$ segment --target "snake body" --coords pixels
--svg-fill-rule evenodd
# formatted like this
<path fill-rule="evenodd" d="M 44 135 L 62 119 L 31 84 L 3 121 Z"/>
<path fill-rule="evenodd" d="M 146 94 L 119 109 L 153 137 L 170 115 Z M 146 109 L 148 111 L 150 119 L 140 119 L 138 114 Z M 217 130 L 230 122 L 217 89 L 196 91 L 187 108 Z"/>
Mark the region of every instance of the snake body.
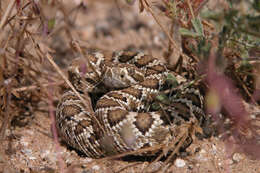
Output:
<path fill-rule="evenodd" d="M 102 51 L 98 51 L 87 54 L 85 58 L 79 58 L 74 60 L 69 67 L 69 78 L 71 82 L 81 95 L 84 98 L 88 97 L 86 93 L 93 93 L 98 92 L 98 86 L 108 88 L 108 92 L 103 95 L 97 102 L 92 110 L 88 110 L 74 92 L 70 90 L 64 93 L 57 108 L 56 117 L 56 126 L 61 137 L 66 143 L 87 155 L 88 157 L 97 158 L 129 151 L 133 151 L 150 146 L 154 146 L 168 143 L 176 137 L 174 130 L 175 126 L 176 117 L 186 118 L 192 116 L 199 118 L 204 116 L 203 109 L 203 99 L 197 90 L 190 88 L 183 89 L 176 95 L 172 105 L 170 119 L 165 117 L 161 111 L 150 111 L 149 106 L 155 99 L 167 76 L 170 72 L 164 63 L 153 57 L 142 53 L 126 52 L 109 53 Z"/>

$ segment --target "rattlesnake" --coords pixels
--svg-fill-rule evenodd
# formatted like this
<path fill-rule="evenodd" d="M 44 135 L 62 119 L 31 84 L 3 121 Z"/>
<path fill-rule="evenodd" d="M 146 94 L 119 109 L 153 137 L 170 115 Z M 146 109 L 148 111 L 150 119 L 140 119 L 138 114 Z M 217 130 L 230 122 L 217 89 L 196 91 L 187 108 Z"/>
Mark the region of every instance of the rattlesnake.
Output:
<path fill-rule="evenodd" d="M 56 117 L 56 126 L 60 136 L 66 143 L 87 155 L 89 157 L 98 158 L 128 151 L 134 151 L 149 146 L 155 146 L 161 144 L 166 144 L 173 140 L 176 136 L 174 131 L 178 117 L 182 119 L 187 119 L 191 116 L 201 119 L 204 115 L 202 108 L 203 106 L 203 99 L 197 90 L 191 87 L 185 88 L 175 95 L 170 108 L 171 112 L 170 117 L 166 117 L 160 110 L 155 110 L 151 111 L 150 106 L 154 101 L 160 90 L 163 86 L 167 77 L 170 73 L 165 64 L 153 57 L 142 53 L 128 52 L 121 51 L 114 53 L 103 51 L 95 51 L 87 54 L 85 58 L 79 58 L 74 60 L 69 67 L 69 78 L 71 82 L 83 98 L 88 97 L 86 93 L 98 93 L 100 88 L 109 90 L 94 104 L 94 110 L 88 110 L 82 102 L 71 89 L 64 93 L 57 108 Z M 184 80 L 181 76 L 175 75 L 180 80 Z"/>

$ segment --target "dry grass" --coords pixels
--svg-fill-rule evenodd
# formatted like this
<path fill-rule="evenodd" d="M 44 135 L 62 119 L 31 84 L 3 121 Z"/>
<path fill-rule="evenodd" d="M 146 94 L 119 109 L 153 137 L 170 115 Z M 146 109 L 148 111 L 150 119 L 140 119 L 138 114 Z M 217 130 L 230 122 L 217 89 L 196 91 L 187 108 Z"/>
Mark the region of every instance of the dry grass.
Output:
<path fill-rule="evenodd" d="M 217 48 L 222 47 L 216 41 L 217 30 L 213 24 L 206 20 L 201 21 L 206 42 L 215 44 L 210 56 L 200 57 L 204 53 L 196 54 L 191 47 L 200 47 L 199 37 L 184 37 L 177 32 L 180 26 L 193 31 L 192 22 L 200 13 L 203 8 L 211 5 L 205 0 L 188 0 L 183 3 L 179 0 L 177 4 L 166 4 L 170 1 L 151 2 L 144 0 L 136 1 L 134 5 L 130 6 L 120 1 L 93 1 L 78 3 L 71 1 L 52 1 L 6 0 L 0 2 L 0 114 L 0 143 L 5 144 L 0 147 L 0 172 L 6 168 L 11 172 L 20 171 L 24 168 L 16 168 L 10 160 L 12 156 L 6 153 L 16 147 L 12 141 L 17 130 L 35 127 L 35 117 L 39 116 L 36 112 L 41 112 L 49 117 L 56 148 L 58 161 L 56 167 L 49 169 L 55 172 L 69 172 L 83 165 L 79 164 L 66 165 L 62 151 L 54 125 L 55 108 L 62 92 L 68 86 L 78 93 L 67 79 L 65 68 L 75 56 L 84 56 L 79 50 L 75 50 L 75 42 L 88 48 L 105 48 L 109 50 L 127 49 L 142 49 L 155 55 L 164 55 L 164 60 L 170 64 L 171 69 L 191 79 L 207 81 L 205 85 L 218 91 L 224 86 L 238 91 L 230 94 L 230 100 L 226 100 L 227 110 L 230 114 L 238 114 L 234 120 L 234 115 L 229 116 L 235 122 L 231 129 L 231 133 L 239 133 L 236 137 L 232 138 L 236 144 L 244 141 L 243 137 L 248 135 L 245 131 L 249 130 L 255 136 L 259 137 L 255 129 L 251 131 L 251 127 L 244 126 L 245 120 L 240 115 L 242 111 L 233 113 L 236 106 L 229 104 L 234 98 L 240 102 L 252 100 L 257 108 L 259 82 L 256 81 L 259 77 L 257 69 L 259 62 L 258 51 L 253 49 L 253 55 L 258 58 L 254 61 L 248 61 L 254 68 L 242 69 L 241 55 L 236 49 L 224 48 L 221 61 L 223 68 L 216 69 L 223 72 L 223 77 L 213 72 L 207 79 L 201 78 L 207 75 L 209 70 L 207 65 L 209 59 L 218 53 Z M 118 172 L 129 170 L 140 164 L 142 168 L 134 169 L 138 172 L 149 171 L 148 166 L 141 163 L 129 163 L 129 165 L 121 166 Z M 106 163 L 110 160 L 118 159 L 133 153 L 125 153 L 120 155 L 90 162 L 86 167 L 90 168 L 96 164 Z M 256 150 L 247 151 L 248 147 L 260 147 L 255 145 L 255 140 L 251 140 L 251 143 L 243 143 L 242 151 L 251 154 Z M 178 138 L 185 141 L 192 128 L 189 123 Z M 162 171 L 161 168 L 170 167 L 172 160 L 170 155 L 157 171 Z M 168 150 L 164 145 L 153 148 L 142 149 L 136 152 L 142 152 L 161 149 Z M 212 113 L 216 113 L 218 105 L 214 105 L 217 100 L 213 100 Z M 174 154 L 178 153 L 180 143 L 171 145 L 175 147 Z M 216 76 L 221 81 L 219 86 L 213 82 Z M 108 5 L 112 16 L 105 16 L 110 13 L 104 13 Z M 227 75 L 233 82 L 232 86 L 225 80 Z M 160 161 L 163 154 L 154 159 L 154 163 Z M 145 19 L 141 19 L 130 16 L 138 14 Z M 223 96 L 219 93 L 218 98 L 223 101 Z M 143 11 L 143 13 L 136 13 L 137 10 Z M 145 15 L 151 16 L 148 21 Z M 86 108 L 90 104 L 87 99 Z M 259 120 L 257 112 L 255 120 Z M 103 4 L 104 4 L 97 7 L 96 3 Z M 84 16 L 89 16 L 86 21 Z M 257 123 L 256 128 L 260 128 Z M 239 129 L 242 125 L 244 129 Z M 255 156 L 259 158 L 259 153 Z M 219 128 L 223 130 L 224 126 Z"/>

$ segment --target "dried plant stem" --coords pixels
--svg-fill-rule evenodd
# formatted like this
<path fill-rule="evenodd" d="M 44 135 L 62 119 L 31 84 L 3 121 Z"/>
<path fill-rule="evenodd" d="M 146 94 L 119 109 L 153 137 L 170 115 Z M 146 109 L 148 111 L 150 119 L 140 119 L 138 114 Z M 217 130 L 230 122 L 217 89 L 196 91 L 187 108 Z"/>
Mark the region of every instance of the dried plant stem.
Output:
<path fill-rule="evenodd" d="M 82 102 L 88 111 L 89 110 L 91 113 L 88 115 L 90 116 L 95 120 L 99 127 L 103 132 L 105 132 L 104 128 L 101 125 L 97 119 L 94 115 L 93 109 L 92 109 L 91 105 L 91 101 L 89 97 L 87 97 L 84 99 L 75 88 L 63 73 L 61 70 L 52 59 L 52 58 L 47 52 L 46 57 L 47 59 L 59 74 L 69 86 L 77 96 Z"/>
<path fill-rule="evenodd" d="M 63 79 L 69 86 L 77 96 L 78 97 L 80 98 L 83 103 L 85 103 L 85 101 L 82 97 L 77 91 L 75 88 L 63 73 L 61 70 L 56 64 L 53 60 L 51 56 L 47 53 L 46 56 L 47 59 L 51 64 L 54 68 L 59 74 Z M 90 110 L 89 105 L 86 104 L 87 105 L 84 105 L 88 107 L 88 110 L 89 108 Z"/>
<path fill-rule="evenodd" d="M 12 92 L 20 92 L 33 90 L 38 89 L 41 87 L 42 87 L 57 86 L 62 84 L 64 82 L 62 81 L 57 81 L 59 82 L 54 82 L 45 84 L 41 84 L 41 86 L 34 85 L 30 86 L 20 87 L 22 88 L 16 88 L 12 89 Z"/>
<path fill-rule="evenodd" d="M 131 155 L 135 155 L 139 154 L 140 155 L 142 153 L 153 151 L 157 151 L 161 150 L 167 146 L 164 144 L 160 144 L 162 145 L 151 146 L 153 147 L 148 147 L 133 151 L 126 152 L 111 156 L 110 156 L 103 158 L 99 159 L 95 159 L 90 162 L 87 163 L 88 167 L 89 166 L 93 164 L 97 164 L 98 162 L 98 164 L 109 160 L 113 160 L 121 158 L 127 156 Z M 81 165 L 85 163 L 83 163 L 78 163 L 73 166 L 83 166 Z"/>
<path fill-rule="evenodd" d="M 1 31 L 3 27 L 5 23 L 5 22 L 9 16 L 11 11 L 12 11 L 13 8 L 16 1 L 17 0 L 11 0 L 11 2 L 9 3 L 4 15 L 2 19 L 1 20 L 0 25 L 0 29 Z"/>
<path fill-rule="evenodd" d="M 144 163 L 141 162 L 136 162 L 138 163 L 133 163 L 125 166 L 119 170 L 118 170 L 114 173 L 120 173 L 129 168 L 132 167 L 133 167 Z"/>
<path fill-rule="evenodd" d="M 52 91 L 50 87 L 48 90 L 47 88 L 48 99 L 49 113 L 51 120 L 52 124 L 51 122 L 51 129 L 53 134 L 54 140 L 54 142 L 56 146 L 56 150 L 58 154 L 57 157 L 58 157 L 58 161 L 60 166 L 60 171 L 63 172 L 64 172 L 64 171 L 66 167 L 64 162 L 61 156 L 61 152 L 60 154 L 61 149 L 59 143 L 57 130 L 55 125 L 56 123 L 55 124 L 55 119 L 53 103 L 53 100 Z"/>
<path fill-rule="evenodd" d="M 189 129 L 183 128 L 185 129 L 184 131 L 180 136 L 181 139 L 179 140 L 180 139 L 176 140 L 179 142 L 176 147 L 175 145 L 174 145 L 170 147 L 174 147 L 174 149 L 170 155 L 169 157 L 168 155 L 168 157 L 164 163 L 164 165 L 167 165 L 171 159 L 172 159 L 175 154 L 177 154 L 181 147 L 185 142 L 189 136 L 190 133 L 189 130 L 191 128 L 192 124 L 190 125 L 188 126 L 190 126 Z"/>
<path fill-rule="evenodd" d="M 3 25 L 4 25 L 4 26 L 12 20 L 17 16 L 17 13 L 12 16 L 7 20 L 6 21 Z M 23 10 L 32 3 L 30 2 L 29 2 L 23 6 L 22 9 Z"/>
<path fill-rule="evenodd" d="M 11 86 L 6 86 L 5 89 L 6 93 L 5 91 L 5 98 L 4 96 L 5 101 L 5 105 L 6 107 L 4 119 L 1 126 L 0 131 L 0 142 L 2 142 L 4 140 L 5 136 L 5 132 L 9 123 L 10 119 L 11 119 L 10 108 L 10 104 L 11 100 L 9 88 Z"/>
<path fill-rule="evenodd" d="M 149 147 L 144 148 L 133 151 L 122 153 L 112 156 L 106 157 L 101 159 L 97 159 L 90 162 L 87 164 L 89 165 L 93 163 L 100 163 L 109 160 L 119 159 L 120 158 L 131 155 L 135 155 L 147 152 L 163 150 L 166 151 L 172 149 L 173 149 L 170 155 L 166 161 L 165 163 L 167 163 L 170 161 L 175 154 L 177 154 L 183 144 L 187 138 L 190 134 L 194 133 L 195 129 L 194 128 L 194 124 L 192 123 L 187 123 L 189 124 L 184 124 L 184 125 L 180 127 L 181 131 L 181 134 L 178 135 L 176 139 L 169 144 L 160 144 L 155 146 Z M 164 153 L 161 153 L 156 159 L 156 161 L 160 160 L 163 157 Z M 148 168 L 146 167 L 143 169 L 145 170 Z M 177 141 L 179 143 L 176 145 Z M 163 164 L 165 165 L 167 164 Z M 183 129 L 185 130 L 182 130 Z"/>
<path fill-rule="evenodd" d="M 258 103 L 256 101 L 250 93 L 244 82 L 241 80 L 237 74 L 238 73 L 234 73 L 234 75 L 238 82 L 240 82 L 241 85 L 247 95 L 255 105 L 256 104 Z"/>
<path fill-rule="evenodd" d="M 173 140 L 175 141 L 171 141 L 171 143 L 167 146 L 163 148 L 164 151 L 168 151 L 172 149 L 173 149 L 173 150 L 170 155 L 160 168 L 160 170 L 163 168 L 165 168 L 167 164 L 170 160 L 171 159 L 172 159 L 174 155 L 178 154 L 178 153 L 180 149 L 180 148 L 183 144 L 187 138 L 189 134 L 189 130 L 188 130 L 187 126 L 191 126 L 193 125 L 190 124 L 180 127 L 182 129 L 186 129 L 181 131 L 183 132 L 177 136 L 178 137 Z M 164 156 L 165 156 L 165 152 L 163 152 L 151 163 L 154 163 L 158 161 Z M 142 172 L 147 172 L 150 164 L 148 166 L 144 168 Z M 178 145 L 177 143 L 178 141 Z"/>
<path fill-rule="evenodd" d="M 152 9 L 147 5 L 144 6 L 146 10 L 150 13 L 156 22 L 162 30 L 167 36 L 170 41 L 177 52 L 178 53 L 182 56 L 188 59 L 189 59 L 189 57 L 183 53 L 181 49 L 175 42 L 168 31 L 163 26 L 158 18 L 154 13 Z"/>
<path fill-rule="evenodd" d="M 194 19 L 195 17 L 192 6 L 190 2 L 190 0 L 187 0 L 187 3 L 189 7 L 192 18 Z"/>

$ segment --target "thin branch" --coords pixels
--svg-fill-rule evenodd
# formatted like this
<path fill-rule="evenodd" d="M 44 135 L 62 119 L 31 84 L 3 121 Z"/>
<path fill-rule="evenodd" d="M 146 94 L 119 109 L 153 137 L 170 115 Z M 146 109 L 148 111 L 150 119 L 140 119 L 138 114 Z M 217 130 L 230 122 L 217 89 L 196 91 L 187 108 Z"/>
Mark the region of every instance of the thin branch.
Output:
<path fill-rule="evenodd" d="M 49 113 L 51 121 L 51 128 L 53 136 L 56 149 L 56 150 L 58 154 L 57 156 L 59 165 L 60 167 L 60 171 L 63 172 L 64 172 L 65 168 L 66 168 L 65 163 L 61 156 L 61 150 L 58 138 L 58 133 L 56 127 L 56 123 L 54 111 L 53 100 L 53 92 L 52 88 L 48 87 L 46 92 L 47 92 L 48 97 L 48 101 Z"/>
<path fill-rule="evenodd" d="M 61 70 L 56 64 L 53 60 L 52 58 L 49 54 L 48 52 L 46 55 L 46 57 L 47 59 L 58 73 L 69 86 L 77 96 L 78 97 L 79 97 L 81 101 L 85 104 L 86 108 L 91 109 L 87 103 L 85 101 L 83 97 L 82 97 L 71 83 L 63 73 Z"/>
<path fill-rule="evenodd" d="M 188 59 L 189 59 L 189 57 L 183 53 L 181 49 L 175 42 L 172 38 L 170 34 L 168 32 L 163 26 L 160 21 L 149 6 L 147 5 L 144 6 L 146 10 L 150 13 L 156 22 L 160 27 L 164 33 L 165 33 L 175 49 L 176 52 L 177 50 L 177 54 L 178 53 L 182 56 Z M 144 4 L 146 4 L 145 2 Z"/>
<path fill-rule="evenodd" d="M 187 3 L 189 7 L 190 11 L 191 14 L 193 19 L 195 19 L 195 17 L 192 6 L 190 2 L 190 0 L 187 0 Z"/>
<path fill-rule="evenodd" d="M 75 88 L 63 73 L 61 70 L 56 64 L 53 60 L 51 56 L 47 52 L 46 57 L 47 59 L 58 73 L 69 86 L 72 90 L 82 102 L 86 108 L 87 110 L 91 112 L 89 115 L 90 116 L 95 120 L 100 129 L 104 132 L 105 132 L 104 128 L 101 126 L 100 122 L 99 122 L 94 114 L 94 112 L 91 106 L 89 105 L 91 105 L 91 101 L 89 97 L 87 97 L 84 99 Z"/>
<path fill-rule="evenodd" d="M 11 118 L 10 109 L 11 95 L 10 90 L 10 86 L 11 84 L 10 83 L 4 86 L 6 87 L 4 88 L 6 92 L 5 91 L 4 101 L 5 99 L 5 104 L 4 104 L 6 109 L 5 110 L 5 114 L 4 119 L 1 126 L 0 131 L 0 142 L 4 142 L 3 141 L 5 137 L 5 134 L 7 127 L 9 124 Z"/>
<path fill-rule="evenodd" d="M 7 20 L 4 24 L 4 26 L 7 24 L 16 17 L 17 13 L 15 14 Z M 22 9 L 23 10 L 29 5 L 32 3 L 30 2 L 29 2 L 23 6 Z"/>
<path fill-rule="evenodd" d="M 15 0 L 11 0 L 11 1 L 8 5 L 7 9 L 2 19 L 1 20 L 0 25 L 0 29 L 1 31 L 3 27 L 5 23 L 5 22 L 9 16 L 13 8 L 16 1 Z"/>
<path fill-rule="evenodd" d="M 62 84 L 63 82 L 64 81 L 59 81 L 57 82 L 48 83 L 44 84 L 41 84 L 41 86 L 34 85 L 28 86 L 17 88 L 12 89 L 11 92 L 19 92 L 28 91 L 32 90 L 39 89 L 42 87 L 57 86 Z"/>

